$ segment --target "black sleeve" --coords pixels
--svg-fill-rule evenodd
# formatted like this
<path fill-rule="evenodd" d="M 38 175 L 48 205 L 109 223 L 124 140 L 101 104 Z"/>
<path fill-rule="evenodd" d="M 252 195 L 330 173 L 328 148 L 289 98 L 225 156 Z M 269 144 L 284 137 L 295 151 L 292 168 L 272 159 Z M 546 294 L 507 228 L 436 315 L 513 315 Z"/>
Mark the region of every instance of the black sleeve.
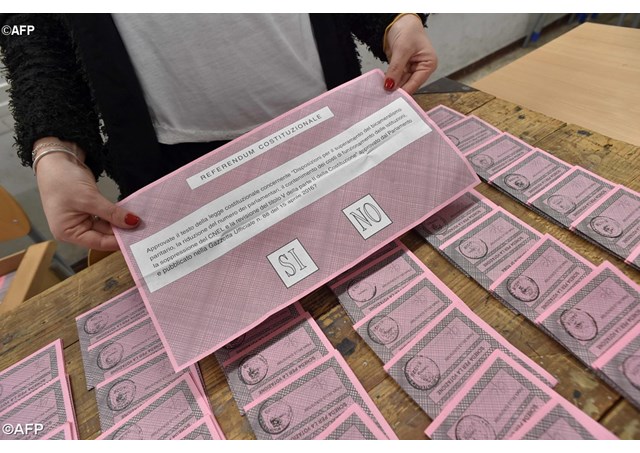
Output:
<path fill-rule="evenodd" d="M 41 137 L 52 136 L 78 144 L 86 153 L 86 163 L 97 178 L 102 172 L 100 155 L 103 146 L 97 112 L 89 86 L 76 56 L 75 49 L 64 20 L 60 14 L 1 14 L 0 26 L 4 27 L 0 37 L 0 49 L 6 77 L 9 84 L 10 108 L 15 120 L 15 138 L 19 156 L 26 167 L 32 165 L 31 152 L 33 143 Z M 14 25 L 32 25 L 35 29 L 29 34 L 7 33 Z"/>
<path fill-rule="evenodd" d="M 374 56 L 381 60 L 386 62 L 387 58 L 383 49 L 383 40 L 386 27 L 390 24 L 399 13 L 390 13 L 386 14 L 347 14 L 347 19 L 350 25 L 351 32 L 361 41 L 367 46 Z M 424 26 L 426 24 L 427 14 L 418 14 Z"/>

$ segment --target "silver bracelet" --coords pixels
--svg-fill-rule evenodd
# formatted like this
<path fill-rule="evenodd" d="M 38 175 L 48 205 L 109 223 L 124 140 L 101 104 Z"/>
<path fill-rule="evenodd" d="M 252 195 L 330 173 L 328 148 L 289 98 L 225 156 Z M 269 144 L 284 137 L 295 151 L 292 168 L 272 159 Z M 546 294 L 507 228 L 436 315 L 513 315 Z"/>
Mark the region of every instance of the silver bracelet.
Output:
<path fill-rule="evenodd" d="M 37 172 L 37 165 L 40 160 L 45 156 L 49 154 L 56 153 L 63 153 L 68 154 L 74 157 L 78 163 L 78 164 L 87 169 L 88 169 L 87 165 L 81 161 L 77 154 L 65 147 L 55 148 L 46 150 L 39 154 L 33 161 L 32 167 L 35 175 Z"/>
<path fill-rule="evenodd" d="M 34 161 L 37 155 L 38 151 L 48 148 L 62 148 L 71 151 L 69 147 L 64 144 L 57 142 L 46 142 L 40 144 L 32 149 L 31 158 L 32 158 L 32 162 Z"/>

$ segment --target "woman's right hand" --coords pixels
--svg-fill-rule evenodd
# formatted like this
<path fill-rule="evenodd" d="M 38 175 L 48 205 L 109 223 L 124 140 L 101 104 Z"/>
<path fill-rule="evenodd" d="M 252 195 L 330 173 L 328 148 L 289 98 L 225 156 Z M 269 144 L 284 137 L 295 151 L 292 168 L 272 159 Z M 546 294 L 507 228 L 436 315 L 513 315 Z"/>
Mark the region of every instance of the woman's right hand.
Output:
<path fill-rule="evenodd" d="M 99 192 L 93 175 L 89 169 L 81 165 L 73 156 L 60 152 L 54 152 L 42 157 L 37 164 L 37 180 L 43 207 L 50 229 L 55 239 L 83 246 L 91 249 L 111 251 L 119 248 L 112 229 L 112 225 L 125 229 L 136 228 L 140 222 L 139 217 L 110 202 Z M 37 141 L 34 146 L 47 142 L 58 142 L 71 149 L 75 149 L 80 159 L 84 161 L 84 153 L 73 144 L 49 137 Z M 37 154 L 45 153 L 46 148 Z"/>

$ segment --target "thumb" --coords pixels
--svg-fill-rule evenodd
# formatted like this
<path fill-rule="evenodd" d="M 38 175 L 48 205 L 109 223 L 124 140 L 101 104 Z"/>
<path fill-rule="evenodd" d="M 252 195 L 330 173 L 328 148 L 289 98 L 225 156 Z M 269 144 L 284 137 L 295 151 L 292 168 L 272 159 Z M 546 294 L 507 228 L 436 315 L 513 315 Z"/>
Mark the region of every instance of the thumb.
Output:
<path fill-rule="evenodd" d="M 93 203 L 93 207 L 90 211 L 90 213 L 99 217 L 114 226 L 125 229 L 131 229 L 136 227 L 141 223 L 141 219 L 136 215 L 121 207 L 111 202 L 98 193 Z"/>
<path fill-rule="evenodd" d="M 409 59 L 411 55 L 403 49 L 397 49 L 392 55 L 389 61 L 389 65 L 385 74 L 384 85 L 385 90 L 390 91 L 399 86 Z"/>

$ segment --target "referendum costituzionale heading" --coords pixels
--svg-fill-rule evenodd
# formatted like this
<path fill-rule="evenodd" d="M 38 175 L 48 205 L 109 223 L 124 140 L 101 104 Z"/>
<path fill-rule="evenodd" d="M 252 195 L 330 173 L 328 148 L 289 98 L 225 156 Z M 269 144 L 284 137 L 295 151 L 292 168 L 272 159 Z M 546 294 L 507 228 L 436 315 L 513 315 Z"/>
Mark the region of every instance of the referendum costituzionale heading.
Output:
<path fill-rule="evenodd" d="M 268 148 L 279 143 L 284 139 L 317 122 L 323 118 L 320 112 L 293 125 L 284 130 L 280 131 L 275 135 L 269 137 L 264 141 L 253 145 L 228 159 L 204 173 L 200 174 L 200 179 L 205 180 L 214 176 L 219 173 L 227 171 L 232 167 L 237 165 L 248 159 L 260 151 L 264 151 Z"/>

